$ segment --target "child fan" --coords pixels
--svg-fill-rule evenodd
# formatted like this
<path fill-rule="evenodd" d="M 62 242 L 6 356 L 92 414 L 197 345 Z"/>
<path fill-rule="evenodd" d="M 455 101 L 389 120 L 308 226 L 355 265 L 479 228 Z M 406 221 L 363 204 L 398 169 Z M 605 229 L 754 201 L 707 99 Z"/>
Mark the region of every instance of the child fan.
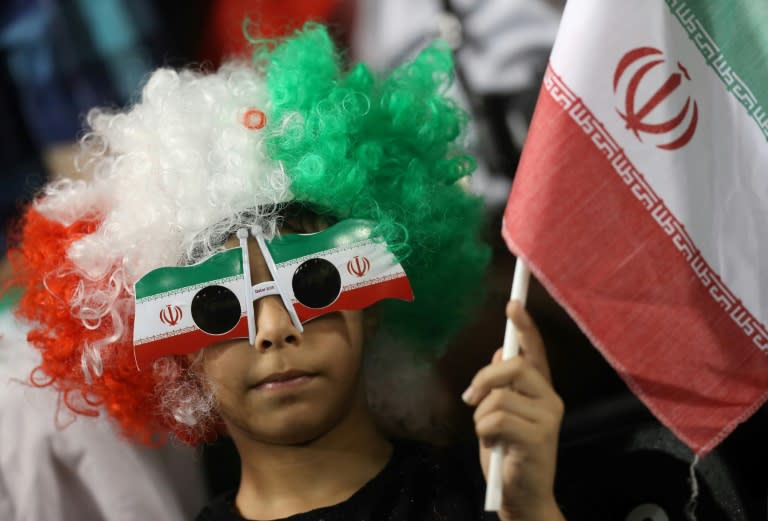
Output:
<path fill-rule="evenodd" d="M 146 440 L 168 431 L 191 443 L 214 436 L 218 422 L 204 391 L 189 376 L 190 361 L 180 356 L 159 359 L 150 371 L 136 372 L 133 350 L 134 284 L 153 269 L 194 264 L 223 249 L 225 241 L 239 229 L 260 226 L 267 242 L 276 237 L 285 205 L 303 205 L 335 220 L 362 219 L 375 223 L 372 233 L 381 238 L 406 272 L 415 298 L 413 303 L 390 301 L 381 304 L 381 330 L 408 340 L 408 345 L 425 355 L 437 352 L 466 315 L 488 258 L 488 248 L 479 241 L 482 205 L 454 182 L 471 171 L 472 160 L 457 143 L 466 115 L 439 92 L 451 70 L 450 52 L 439 43 L 387 76 L 378 78 L 361 63 L 345 71 L 324 28 L 311 26 L 276 46 L 256 47 L 253 63 L 227 63 L 215 74 L 160 69 L 149 78 L 138 103 L 124 112 L 92 110 L 80 160 L 87 181 L 52 183 L 27 211 L 21 223 L 20 242 L 12 253 L 19 282 L 27 287 L 18 312 L 36 323 L 29 338 L 43 355 L 41 370 L 72 409 L 93 414 L 92 402 L 106 405 L 128 435 Z M 265 126 L 245 125 L 243 117 L 255 109 L 265 113 Z M 71 371 L 75 359 L 83 371 Z M 450 316 L 439 319 L 437 309 Z"/>
<path fill-rule="evenodd" d="M 64 405 L 79 414 L 108 413 L 129 437 L 152 445 L 171 435 L 195 445 L 224 433 L 233 440 L 241 461 L 239 488 L 212 502 L 198 517 L 200 521 L 291 518 L 300 513 L 304 519 L 444 519 L 448 521 L 483 519 L 480 466 L 468 468 L 422 444 L 390 440 L 381 430 L 368 403 L 363 357 L 371 341 L 387 339 L 387 350 L 409 350 L 413 360 L 434 360 L 477 303 L 489 249 L 481 240 L 482 206 L 458 181 L 475 167 L 460 143 L 467 115 L 444 94 L 453 72 L 450 51 L 436 42 L 387 75 L 376 75 L 361 63 L 345 69 L 324 27 L 309 25 L 283 41 L 256 42 L 253 63 L 228 63 L 214 73 L 160 69 L 149 78 L 137 103 L 124 111 L 93 110 L 81 160 L 84 180 L 51 183 L 25 213 L 12 255 L 17 282 L 26 286 L 17 313 L 33 324 L 28 339 L 43 357 L 31 381 L 57 389 Z M 524 356 L 515 363 L 497 362 L 480 369 L 463 398 L 476 409 L 475 428 L 483 444 L 475 461 L 487 468 L 489 440 L 505 441 L 501 519 L 562 519 L 553 495 L 554 463 L 562 404 L 549 383 L 542 339 L 524 311 L 509 306 L 507 314 L 520 328 Z"/>

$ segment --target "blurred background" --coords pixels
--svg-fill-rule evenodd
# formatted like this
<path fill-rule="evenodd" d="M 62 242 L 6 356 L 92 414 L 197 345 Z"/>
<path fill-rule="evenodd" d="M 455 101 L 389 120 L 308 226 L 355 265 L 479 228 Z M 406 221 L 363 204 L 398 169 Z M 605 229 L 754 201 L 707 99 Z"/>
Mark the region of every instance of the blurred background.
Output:
<path fill-rule="evenodd" d="M 195 65 L 213 69 L 225 59 L 249 54 L 241 23 L 250 18 L 249 32 L 271 37 L 290 32 L 308 20 L 326 22 L 351 61 L 364 60 L 377 70 L 389 69 L 411 56 L 437 36 L 447 40 L 455 52 L 457 72 L 452 92 L 473 116 L 468 138 L 480 165 L 470 184 L 486 201 L 489 241 L 493 246 L 493 261 L 477 316 L 434 367 L 414 367 L 406 358 L 375 351 L 367 361 L 372 380 L 371 399 L 390 435 L 418 438 L 471 454 L 475 447 L 470 412 L 458 398 L 471 378 L 503 341 L 504 314 L 515 261 L 500 238 L 501 216 L 514 175 L 564 2 L 557 0 L 188 0 L 5 0 L 0 6 L 0 251 L 3 257 L 14 217 L 47 180 L 78 175 L 74 160 L 86 113 L 93 106 L 123 107 L 133 101 L 149 72 L 159 66 Z M 53 439 L 74 429 L 55 429 L 56 402 L 44 389 L 22 388 L 11 379 L 24 380 L 34 361 L 24 343 L 23 328 L 9 317 L 15 296 L 13 290 L 3 293 L 0 351 L 0 423 L 26 426 L 30 433 L 0 429 L 0 519 L 48 519 L 46 512 L 69 511 L 74 519 L 110 519 L 99 498 L 117 495 L 136 497 L 148 518 L 187 519 L 212 495 L 236 486 L 239 469 L 236 454 L 226 438 L 195 452 L 172 446 L 164 452 L 143 452 L 116 439 L 108 427 L 80 429 L 101 441 L 79 437 L 81 446 L 69 441 L 64 451 Z M 527 304 L 546 341 L 555 386 L 566 403 L 556 493 L 567 519 L 654 521 L 681 519 L 691 491 L 688 476 L 692 453 L 650 415 L 557 303 L 533 280 Z M 754 463 L 768 461 L 761 439 L 768 430 L 768 414 L 764 407 L 699 464 L 696 470 L 700 490 L 697 517 L 701 520 L 766 520 L 768 477 Z M 101 442 L 105 452 L 125 451 L 124 460 L 145 462 L 126 467 L 126 482 L 95 482 L 73 456 Z M 8 486 L 9 474 L 17 481 L 37 484 L 40 497 L 60 498 L 31 515 L 19 486 Z M 55 449 L 44 451 L 16 440 L 36 434 Z M 152 476 L 151 487 L 137 487 L 138 476 Z M 78 486 L 66 488 L 62 481 L 74 474 Z M 405 391 L 416 386 L 423 390 L 417 399 Z M 7 266 L 3 262 L 0 277 L 7 279 Z M 13 458 L 2 452 L 17 449 Z"/>

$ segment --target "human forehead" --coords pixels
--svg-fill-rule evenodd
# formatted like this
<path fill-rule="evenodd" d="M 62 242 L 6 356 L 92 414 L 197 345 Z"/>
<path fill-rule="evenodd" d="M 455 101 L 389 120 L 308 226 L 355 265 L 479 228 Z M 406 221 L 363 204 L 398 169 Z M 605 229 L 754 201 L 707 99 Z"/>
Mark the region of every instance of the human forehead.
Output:
<path fill-rule="evenodd" d="M 321 231 L 338 222 L 338 219 L 325 213 L 320 213 L 312 209 L 298 203 L 293 203 L 285 206 L 274 216 L 270 227 L 277 235 L 294 234 L 309 234 Z M 233 247 L 239 244 L 236 232 L 233 228 L 228 235 L 224 247 Z"/>
<path fill-rule="evenodd" d="M 327 228 L 336 220 L 328 216 L 320 214 L 311 209 L 299 204 L 291 204 L 286 206 L 280 211 L 275 220 L 275 230 L 278 235 L 314 233 Z M 270 275 L 262 252 L 253 238 L 249 237 L 248 246 L 251 269 L 255 276 L 262 278 L 264 274 Z M 241 244 L 236 232 L 230 234 L 223 245 L 225 249 L 234 248 Z"/>

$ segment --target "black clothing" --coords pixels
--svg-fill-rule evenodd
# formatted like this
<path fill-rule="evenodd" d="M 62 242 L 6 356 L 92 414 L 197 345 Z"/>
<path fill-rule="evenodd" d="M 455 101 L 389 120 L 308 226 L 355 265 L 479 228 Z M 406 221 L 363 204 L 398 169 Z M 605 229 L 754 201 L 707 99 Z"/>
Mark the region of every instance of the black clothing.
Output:
<path fill-rule="evenodd" d="M 380 472 L 347 500 L 335 505 L 289 516 L 279 521 L 489 521 L 498 519 L 496 515 L 483 513 L 483 504 L 485 485 L 476 457 L 471 465 L 439 449 L 418 443 L 395 443 L 391 459 Z M 196 521 L 244 521 L 234 507 L 235 491 L 215 498 L 197 517 Z"/>

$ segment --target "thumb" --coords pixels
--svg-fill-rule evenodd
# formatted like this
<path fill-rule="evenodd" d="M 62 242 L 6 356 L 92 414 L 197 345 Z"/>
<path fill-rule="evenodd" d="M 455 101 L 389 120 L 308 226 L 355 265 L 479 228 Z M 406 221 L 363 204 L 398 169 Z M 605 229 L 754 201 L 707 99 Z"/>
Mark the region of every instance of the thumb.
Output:
<path fill-rule="evenodd" d="M 521 350 L 521 354 L 549 381 L 551 381 L 550 369 L 548 364 L 546 351 L 544 343 L 539 331 L 531 317 L 519 301 L 512 300 L 507 303 L 506 312 L 507 318 L 513 322 L 517 331 L 517 335 Z"/>

